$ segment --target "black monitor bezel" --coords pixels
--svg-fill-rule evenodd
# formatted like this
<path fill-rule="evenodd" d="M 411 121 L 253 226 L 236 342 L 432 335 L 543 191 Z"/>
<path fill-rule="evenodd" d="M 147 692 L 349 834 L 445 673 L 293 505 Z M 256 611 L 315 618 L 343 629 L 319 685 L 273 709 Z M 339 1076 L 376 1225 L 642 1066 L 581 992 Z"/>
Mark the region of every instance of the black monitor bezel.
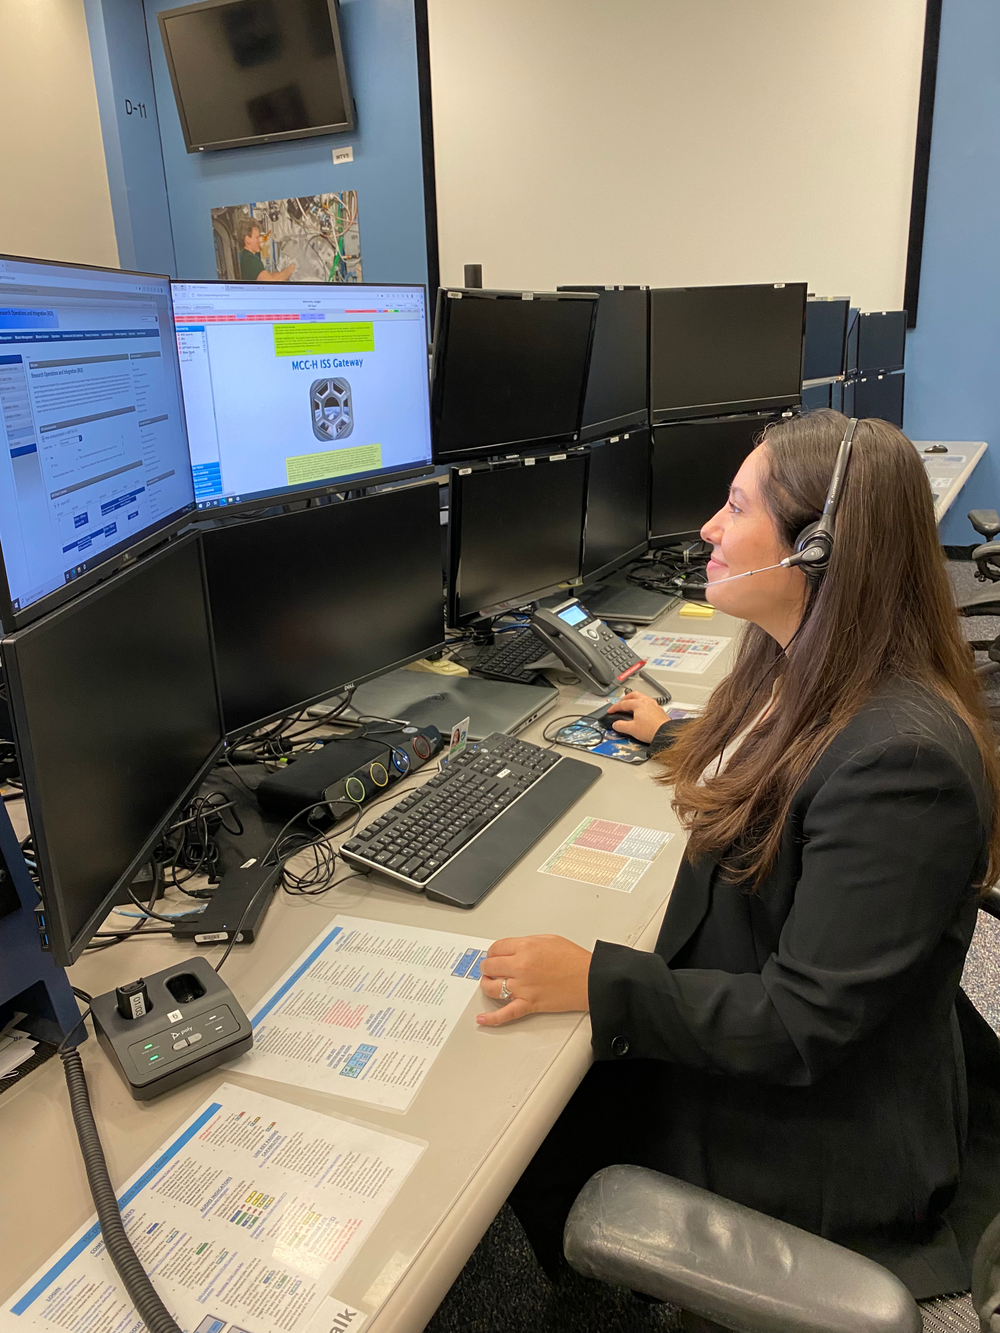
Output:
<path fill-rule="evenodd" d="M 232 504 L 200 505 L 196 496 L 192 513 L 195 522 L 264 513 L 277 507 L 375 485 L 387 484 L 431 476 L 435 469 L 433 458 L 433 432 L 428 418 L 432 453 L 429 462 L 406 465 L 397 470 L 378 469 L 326 481 L 304 483 L 300 486 L 263 494 Z M 289 286 L 327 289 L 331 287 L 355 290 L 365 287 L 419 289 L 424 292 L 425 342 L 428 330 L 428 291 L 425 283 L 366 283 L 352 284 L 292 283 Z M 216 279 L 170 279 L 171 292 L 175 286 L 257 287 L 257 283 Z M 430 400 L 430 388 L 428 384 L 428 415 Z M 187 423 L 185 414 L 185 431 L 187 435 Z"/>
<path fill-rule="evenodd" d="M 805 326 L 808 283 L 803 282 L 786 282 L 781 284 L 769 283 L 706 284 L 702 287 L 743 289 L 753 287 L 767 288 L 784 287 L 802 287 L 802 314 L 801 347 L 798 380 L 800 389 L 781 395 L 703 404 L 694 404 L 666 409 L 654 409 L 652 401 L 652 369 L 654 326 L 654 299 L 657 293 L 698 290 L 698 285 L 664 288 L 651 288 L 649 295 L 649 368 L 648 381 L 650 397 L 649 418 L 651 427 L 684 420 L 740 414 L 761 411 L 780 411 L 798 407 L 801 402 L 802 369 L 804 361 Z"/>
<path fill-rule="evenodd" d="M 653 506 L 653 490 L 655 483 L 655 436 L 651 430 L 650 449 L 649 532 L 648 550 L 656 550 L 701 539 L 701 528 L 669 534 L 654 533 L 652 528 Z M 761 416 L 761 429 L 781 418 L 781 413 L 765 409 L 748 415 Z M 703 418 L 691 418 L 700 422 Z M 731 416 L 739 414 L 727 414 Z"/>
<path fill-rule="evenodd" d="M 447 642 L 446 603 L 442 585 L 442 624 L 441 639 L 417 652 L 378 669 L 324 689 L 306 699 L 295 702 L 252 722 L 225 731 L 226 745 L 231 746 L 248 737 L 261 728 L 321 702 L 335 694 L 354 689 L 365 683 L 408 665 L 444 648 Z M 340 504 L 351 504 L 377 501 L 384 492 L 336 502 Z M 440 482 L 435 478 L 418 482 L 413 486 L 393 488 L 393 490 L 409 490 L 432 486 L 440 488 Z M 272 522 L 294 516 L 288 513 L 258 516 L 253 522 Z M 214 641 L 214 628 L 211 597 L 206 575 L 206 595 L 209 619 Z M 225 728 L 225 713 L 222 705 L 220 681 L 220 714 Z"/>
<path fill-rule="evenodd" d="M 646 553 L 650 546 L 649 534 L 652 490 L 652 431 L 643 425 L 642 430 L 648 435 L 647 458 L 647 470 L 646 539 L 638 544 L 633 549 L 592 571 L 586 570 L 586 544 L 589 515 L 592 449 L 588 451 L 587 472 L 585 484 L 585 509 L 581 558 L 581 577 L 583 584 L 588 585 L 606 578 Z M 623 438 L 628 438 L 632 432 L 628 431 L 601 441 L 600 445 L 614 445 Z"/>
<path fill-rule="evenodd" d="M 597 312 L 598 301 L 594 298 L 590 334 L 587 351 L 587 371 L 582 378 L 575 430 L 557 435 L 548 435 L 475 446 L 465 450 L 442 450 L 437 446 L 441 401 L 444 390 L 444 378 L 439 374 L 438 359 L 442 336 L 446 339 L 451 316 L 444 313 L 455 299 L 566 300 L 589 300 L 597 295 L 591 292 L 523 291 L 500 289 L 473 289 L 450 286 L 438 289 L 436 298 L 431 359 L 430 401 L 432 460 L 436 465 L 471 463 L 492 457 L 502 457 L 534 450 L 545 450 L 562 445 L 581 444 L 580 435 Z"/>
<path fill-rule="evenodd" d="M 329 134 L 352 132 L 356 127 L 356 109 L 344 57 L 338 0 L 327 0 L 339 77 L 345 96 L 345 121 L 267 135 L 253 135 L 235 139 L 196 143 L 190 134 L 185 108 L 175 68 L 172 49 L 167 35 L 166 20 L 183 16 L 193 11 L 221 8 L 234 0 L 201 0 L 203 2 L 158 12 L 157 20 L 181 130 L 186 149 L 189 154 L 312 137 Z"/>
<path fill-rule="evenodd" d="M 641 429 L 649 426 L 649 292 L 648 286 L 632 285 L 603 286 L 598 284 L 574 284 L 556 286 L 556 292 L 591 292 L 598 295 L 598 320 L 600 316 L 600 295 L 606 291 L 641 291 L 646 293 L 646 359 L 645 371 L 646 387 L 645 402 L 640 409 L 598 422 L 586 423 L 581 420 L 579 443 L 584 444 L 601 443 L 613 434 Z M 586 390 L 583 404 L 586 405 Z"/>
<path fill-rule="evenodd" d="M 827 375 L 803 378 L 804 385 L 835 380 L 844 376 L 848 357 L 847 345 L 850 322 L 850 314 L 851 302 L 849 297 L 819 297 L 807 296 L 806 309 L 806 339 L 808 335 L 808 312 L 810 304 L 827 307 L 839 305 L 843 307 L 843 327 L 841 341 L 841 358 L 839 370 Z M 803 376 L 805 371 L 806 346 L 804 338 L 803 351 Z"/>
<path fill-rule="evenodd" d="M 860 375 L 882 374 L 895 372 L 905 369 L 906 333 L 906 323 L 907 313 L 905 309 L 870 311 L 860 311 L 856 323 L 856 364 L 853 368 Z M 865 321 L 872 318 L 882 319 L 893 315 L 902 335 L 901 358 L 897 361 L 882 365 L 862 365 Z"/>
<path fill-rule="evenodd" d="M 536 466 L 540 463 L 551 466 L 576 458 L 589 451 L 577 449 L 573 451 L 539 455 L 527 462 L 512 457 L 496 463 L 481 461 L 451 467 L 449 474 L 449 509 L 447 544 L 446 615 L 448 628 L 456 629 L 482 618 L 491 618 L 567 588 L 581 586 L 589 459 L 584 458 L 584 521 L 581 525 L 576 579 L 543 586 L 497 604 L 471 612 L 460 613 L 459 576 L 461 554 L 462 478 L 475 473 L 504 471 L 514 467 Z"/>
<path fill-rule="evenodd" d="M 217 762 L 225 746 L 221 699 L 210 613 L 204 555 L 199 534 L 192 533 L 119 574 L 120 579 L 136 578 L 153 562 L 173 555 L 186 543 L 197 543 L 201 580 L 209 632 L 209 649 L 214 680 L 220 739 L 196 773 L 107 892 L 75 939 L 69 936 L 63 911 L 63 891 L 49 857 L 39 794 L 36 784 L 27 719 L 23 711 L 16 649 L 24 630 L 5 634 L 0 644 L 5 679 L 8 684 L 9 707 L 25 796 L 25 802 L 38 866 L 40 891 L 47 916 L 46 928 L 50 952 L 57 966 L 68 967 L 76 962 L 118 899 L 118 895 L 146 863 L 157 843 Z M 69 605 L 55 609 L 51 616 L 74 615 L 85 609 L 87 605 L 113 591 L 114 583 L 106 581 Z M 30 816 L 34 805 L 36 819 Z"/>
<path fill-rule="evenodd" d="M 152 528 L 146 535 L 133 543 L 124 543 L 97 566 L 33 602 L 29 606 L 14 609 L 0 539 L 0 623 L 7 632 L 22 629 L 132 564 L 140 557 L 167 541 L 191 522 L 191 517 L 197 510 L 193 499 L 190 504 Z M 0 260 L 54 267 L 160 280 L 167 284 L 167 297 L 172 334 L 174 325 L 171 279 L 169 275 L 114 268 L 102 265 L 82 264 L 0 253 Z M 178 361 L 178 387 L 182 413 L 184 438 L 187 449 L 187 428 L 183 392 Z M 188 448 L 188 466 L 190 470 L 190 452 Z"/>
<path fill-rule="evenodd" d="M 849 387 L 852 416 L 858 405 L 858 394 L 861 386 L 870 382 L 888 382 L 898 386 L 899 394 L 899 408 L 900 422 L 896 422 L 884 417 L 868 418 L 884 421 L 902 431 L 902 422 L 905 411 L 905 386 L 906 372 L 902 369 L 895 370 L 881 370 L 859 371 L 850 383 Z"/>

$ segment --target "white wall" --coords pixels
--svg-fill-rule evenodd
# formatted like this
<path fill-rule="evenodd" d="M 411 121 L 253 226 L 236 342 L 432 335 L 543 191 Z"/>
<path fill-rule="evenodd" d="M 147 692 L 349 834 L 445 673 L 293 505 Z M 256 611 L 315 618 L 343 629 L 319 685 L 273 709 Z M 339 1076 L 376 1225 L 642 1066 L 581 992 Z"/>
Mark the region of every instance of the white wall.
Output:
<path fill-rule="evenodd" d="M 117 267 L 118 257 L 83 0 L 0 0 L 0 252 Z"/>
<path fill-rule="evenodd" d="M 471 0 L 429 0 L 437 189 L 443 282 L 461 283 L 464 262 L 482 262 L 485 286 L 549 288 L 559 283 L 589 282 L 667 285 L 806 280 L 818 295 L 849 295 L 865 309 L 897 308 L 902 304 L 925 0 Z"/>

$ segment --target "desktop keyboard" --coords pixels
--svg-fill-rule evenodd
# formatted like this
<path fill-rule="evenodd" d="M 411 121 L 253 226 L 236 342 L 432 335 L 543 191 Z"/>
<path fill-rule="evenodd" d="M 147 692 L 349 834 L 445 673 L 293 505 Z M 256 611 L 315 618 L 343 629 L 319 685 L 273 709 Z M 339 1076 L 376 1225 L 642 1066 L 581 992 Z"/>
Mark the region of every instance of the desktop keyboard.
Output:
<path fill-rule="evenodd" d="M 527 663 L 539 660 L 547 654 L 546 646 L 528 628 L 506 635 L 503 642 L 481 650 L 472 669 L 477 673 L 487 678 L 522 684 L 536 684 L 539 680 L 539 672 L 525 669 Z"/>
<path fill-rule="evenodd" d="M 349 839 L 340 850 L 345 860 L 364 869 L 380 871 L 411 890 L 425 892 L 430 899 L 472 908 L 600 775 L 599 767 L 495 732 L 478 743 L 468 747 L 423 786 L 408 793 L 387 812 Z"/>

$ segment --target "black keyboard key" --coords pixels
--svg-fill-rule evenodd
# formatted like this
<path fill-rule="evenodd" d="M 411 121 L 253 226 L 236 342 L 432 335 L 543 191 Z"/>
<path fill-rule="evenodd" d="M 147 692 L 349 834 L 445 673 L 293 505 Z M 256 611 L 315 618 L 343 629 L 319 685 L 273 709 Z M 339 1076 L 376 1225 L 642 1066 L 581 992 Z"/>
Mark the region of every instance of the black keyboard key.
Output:
<path fill-rule="evenodd" d="M 445 847 L 444 851 L 447 856 L 451 856 L 490 822 L 490 814 L 483 814 L 459 831 Z"/>

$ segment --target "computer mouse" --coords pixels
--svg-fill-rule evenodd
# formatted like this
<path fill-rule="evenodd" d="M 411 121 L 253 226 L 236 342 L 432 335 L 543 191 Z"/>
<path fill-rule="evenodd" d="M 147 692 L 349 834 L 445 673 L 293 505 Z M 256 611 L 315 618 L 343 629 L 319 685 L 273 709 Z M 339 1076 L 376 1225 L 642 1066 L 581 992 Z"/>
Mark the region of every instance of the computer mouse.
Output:
<path fill-rule="evenodd" d="M 610 630 L 626 640 L 632 637 L 637 633 L 637 627 L 634 623 L 623 620 L 607 620 L 605 623 Z"/>
<path fill-rule="evenodd" d="M 609 709 L 593 717 L 594 725 L 605 730 L 613 730 L 613 724 L 617 721 L 632 721 L 634 716 L 633 712 L 629 710 L 620 710 L 613 713 Z"/>
<path fill-rule="evenodd" d="M 926 447 L 923 451 L 926 454 L 933 454 L 948 453 L 948 446 L 943 443 L 935 443 Z"/>

